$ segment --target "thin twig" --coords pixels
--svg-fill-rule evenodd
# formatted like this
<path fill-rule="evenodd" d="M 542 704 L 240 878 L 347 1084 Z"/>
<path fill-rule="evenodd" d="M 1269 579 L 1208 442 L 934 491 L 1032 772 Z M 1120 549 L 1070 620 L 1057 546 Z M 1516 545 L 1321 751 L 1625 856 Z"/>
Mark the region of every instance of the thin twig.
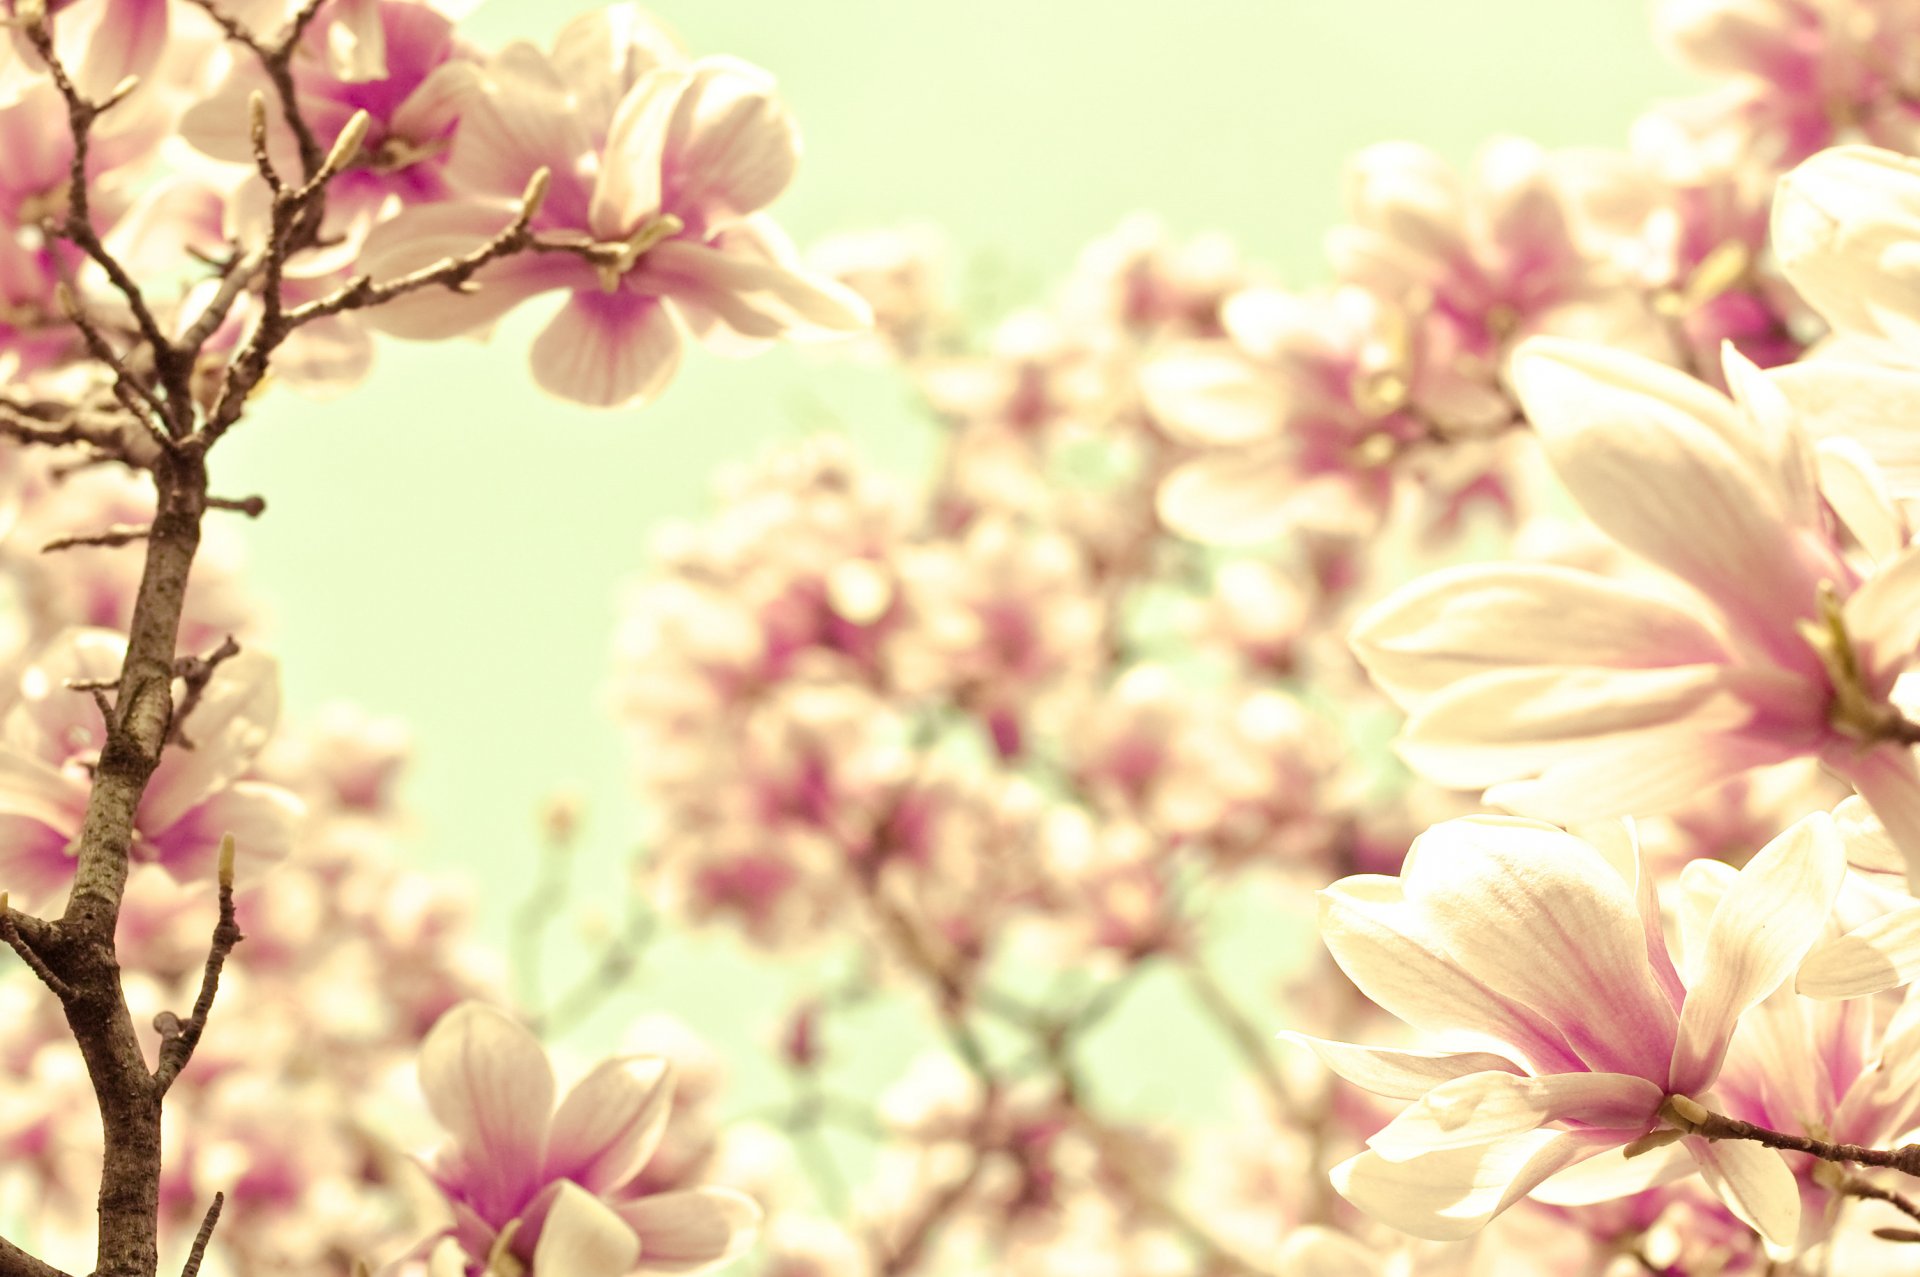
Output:
<path fill-rule="evenodd" d="M 118 547 L 145 540 L 151 533 L 150 525 L 129 525 L 117 524 L 100 533 L 68 535 L 50 540 L 41 547 L 41 553 L 49 553 L 72 548 L 90 546 Z"/>
<path fill-rule="evenodd" d="M 189 1061 L 206 1027 L 224 964 L 232 949 L 244 938 L 237 926 L 233 895 L 233 865 L 235 850 L 232 834 L 223 837 L 219 853 L 218 874 L 219 918 L 214 930 L 200 989 L 190 1016 L 184 1023 L 168 1023 L 163 1032 L 158 1061 L 153 1074 L 157 1092 L 163 1095 Z M 210 1233 L 213 1219 L 217 1217 L 219 1197 L 216 1193 L 216 1204 L 202 1233 Z"/>
<path fill-rule="evenodd" d="M 33 972 L 63 1003 L 72 1000 L 75 991 L 64 980 L 51 970 L 38 952 L 20 932 L 16 919 L 26 919 L 26 915 L 18 914 L 9 907 L 6 892 L 0 892 L 0 940 L 4 940 Z"/>
<path fill-rule="evenodd" d="M 182 1277 L 196 1277 L 224 1204 L 224 1192 L 217 1191 L 198 1231 L 182 1272 Z"/>
<path fill-rule="evenodd" d="M 185 684 L 185 692 L 175 711 L 169 735 L 169 742 L 190 749 L 195 746 L 185 733 L 186 721 L 202 699 L 214 672 L 221 663 L 239 654 L 241 648 L 229 634 L 214 651 L 203 657 L 184 657 L 176 660 L 174 674 Z"/>
<path fill-rule="evenodd" d="M 251 495 L 247 497 L 235 499 L 209 496 L 206 503 L 209 509 L 218 509 L 240 513 L 250 518 L 257 519 L 266 511 L 267 504 L 263 496 Z"/>
<path fill-rule="evenodd" d="M 1695 1101 L 1683 1096 L 1669 1096 L 1660 1113 L 1673 1126 L 1685 1132 L 1712 1140 L 1735 1139 L 1752 1141 L 1774 1149 L 1807 1154 L 1828 1162 L 1850 1162 L 1860 1165 L 1897 1170 L 1911 1176 L 1920 1176 L 1920 1143 L 1909 1143 L 1893 1149 L 1882 1149 L 1847 1143 L 1838 1143 L 1785 1133 L 1707 1110 Z"/>
<path fill-rule="evenodd" d="M 168 432 L 178 437 L 187 427 L 182 412 L 190 412 L 191 401 L 186 374 L 175 348 L 168 340 L 136 280 L 108 250 L 91 221 L 88 169 L 91 129 L 98 116 L 120 99 L 116 96 L 100 104 L 89 100 L 78 90 L 57 53 L 43 12 L 21 23 L 19 27 L 43 63 L 67 107 L 73 153 L 69 171 L 67 213 L 58 231 L 100 266 L 127 304 L 140 336 L 152 350 L 154 362 L 171 401 L 164 416 Z"/>

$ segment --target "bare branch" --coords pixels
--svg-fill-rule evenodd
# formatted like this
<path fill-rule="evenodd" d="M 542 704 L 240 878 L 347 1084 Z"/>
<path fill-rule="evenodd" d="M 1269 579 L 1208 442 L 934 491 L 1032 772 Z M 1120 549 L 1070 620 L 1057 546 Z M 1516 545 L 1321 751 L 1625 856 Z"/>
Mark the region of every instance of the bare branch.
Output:
<path fill-rule="evenodd" d="M 185 368 L 149 306 L 142 290 L 124 266 L 107 249 L 91 222 L 88 166 L 92 125 L 99 115 L 132 89 L 125 81 L 102 103 L 91 102 L 79 91 L 57 54 L 43 10 L 20 23 L 21 30 L 43 63 L 66 105 L 73 150 L 69 172 L 67 212 L 58 232 L 79 248 L 102 269 L 127 303 L 141 337 L 152 350 L 155 365 L 173 403 L 171 413 L 163 414 L 170 435 L 184 434 L 188 422 L 178 414 L 189 412 L 191 402 Z"/>

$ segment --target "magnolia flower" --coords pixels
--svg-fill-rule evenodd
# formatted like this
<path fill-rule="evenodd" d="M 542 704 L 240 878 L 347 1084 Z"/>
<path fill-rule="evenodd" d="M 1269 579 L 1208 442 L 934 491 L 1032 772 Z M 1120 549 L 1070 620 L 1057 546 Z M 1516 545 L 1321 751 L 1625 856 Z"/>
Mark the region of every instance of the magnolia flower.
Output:
<path fill-rule="evenodd" d="M 1888 698 L 1920 642 L 1920 552 L 1907 546 L 1904 525 L 1864 470 L 1837 463 L 1825 477 L 1846 495 L 1823 498 L 1812 452 L 1787 404 L 1766 376 L 1730 352 L 1726 369 L 1733 400 L 1666 366 L 1603 348 L 1541 338 L 1517 353 L 1511 376 L 1555 472 L 1597 528 L 1665 574 L 1631 582 L 1548 565 L 1486 565 L 1439 572 L 1392 595 L 1359 619 L 1350 642 L 1376 682 L 1411 714 L 1398 748 L 1418 773 L 1456 788 L 1487 788 L 1487 800 L 1519 812 L 1568 820 L 1666 812 L 1715 783 L 1767 764 L 1812 756 L 1857 787 L 1920 870 L 1920 783 L 1907 722 Z"/>
<path fill-rule="evenodd" d="M 1494 1048 L 1441 1053 L 1385 1049 L 1295 1036 L 1339 1075 L 1380 1095 L 1414 1101 L 1333 1174 L 1337 1190 L 1366 1212 L 1413 1235 L 1439 1240 L 1464 1237 L 1562 1172 L 1608 1153 L 1610 1158 L 1557 1185 L 1559 1201 L 1606 1200 L 1691 1168 L 1654 1156 L 1625 1161 L 1621 1151 L 1662 1128 L 1670 1096 L 1708 1103 L 1740 1017 L 1782 983 L 1820 933 L 1844 873 L 1844 855 L 1829 818 L 1817 813 L 1780 835 L 1730 880 L 1715 907 L 1699 916 L 1683 971 L 1670 955 L 1652 882 L 1628 837 L 1586 841 L 1551 826 L 1515 818 L 1476 817 L 1439 824 L 1416 841 L 1399 878 L 1363 874 L 1343 879 L 1321 893 L 1320 931 L 1336 962 L 1371 1000 L 1418 1029 L 1465 1036 Z M 1799 1205 L 1792 1175 L 1777 1154 L 1756 1144 L 1685 1137 L 1686 1151 L 1722 1199 L 1773 1243 L 1788 1247 L 1797 1236 Z"/>
<path fill-rule="evenodd" d="M 469 1002 L 447 1013 L 424 1040 L 419 1057 L 420 1084 L 430 1111 L 453 1138 L 432 1159 L 427 1169 L 455 1215 L 451 1236 L 468 1259 L 451 1270 L 472 1277 L 495 1269 L 495 1257 L 504 1253 L 529 1266 L 533 1277 L 661 1277 L 706 1272 L 740 1255 L 754 1240 L 761 1212 L 752 1199 L 732 1190 L 714 1187 L 650 1194 L 636 1185 L 665 1132 L 672 1089 L 672 1071 L 665 1060 L 646 1056 L 616 1057 L 597 1066 L 555 1104 L 555 1079 L 538 1039 L 506 1015 L 483 1004 Z"/>
<path fill-rule="evenodd" d="M 867 327 L 868 307 L 849 289 L 801 270 L 793 245 L 761 211 L 790 183 L 799 157 L 798 131 L 765 72 L 729 58 L 707 58 L 688 64 L 627 6 L 578 19 L 562 32 L 550 57 L 517 43 L 487 64 L 480 91 L 465 105 L 449 162 L 449 178 L 471 196 L 405 210 L 371 235 L 362 263 L 375 279 L 394 276 L 475 248 L 505 228 L 538 169 L 550 174 L 533 228 L 548 251 L 521 254 L 479 271 L 473 292 L 431 290 L 379 309 L 373 324 L 398 336 L 436 339 L 479 330 L 533 296 L 560 291 L 568 300 L 535 340 L 531 363 L 537 384 L 563 398 L 604 408 L 641 403 L 661 393 L 677 369 L 689 333 L 737 354 L 757 350 L 776 337 L 827 337 Z"/>

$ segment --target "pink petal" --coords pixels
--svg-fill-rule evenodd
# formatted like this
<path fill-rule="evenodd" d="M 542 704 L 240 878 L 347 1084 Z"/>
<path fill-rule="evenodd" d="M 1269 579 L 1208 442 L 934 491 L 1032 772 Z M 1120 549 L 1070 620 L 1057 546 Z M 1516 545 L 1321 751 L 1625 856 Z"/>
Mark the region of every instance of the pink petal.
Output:
<path fill-rule="evenodd" d="M 624 1186 L 638 1174 L 657 1148 L 669 1116 L 674 1082 L 668 1061 L 651 1057 L 630 1057 L 605 1061 L 574 1086 L 561 1101 L 550 1130 L 543 1178 L 570 1180 L 595 1193 L 605 1194 Z"/>
<path fill-rule="evenodd" d="M 608 293 L 584 290 L 575 292 L 535 340 L 530 356 L 535 382 L 543 389 L 563 399 L 596 407 L 640 406 L 656 398 L 680 369 L 685 343 L 677 321 L 661 300 L 625 292 Z"/>
<path fill-rule="evenodd" d="M 1431 1032 L 1469 1031 L 1512 1045 L 1533 1067 L 1546 1071 L 1577 1071 L 1584 1066 L 1557 1028 L 1538 1013 L 1499 994 L 1454 961 L 1427 924 L 1423 913 L 1412 908 L 1402 897 L 1399 882 L 1391 878 L 1357 876 L 1345 878 L 1320 892 L 1319 927 L 1332 958 L 1371 1001 L 1416 1028 Z"/>
<path fill-rule="evenodd" d="M 1409 905 L 1422 911 L 1436 938 L 1461 967 L 1499 995 L 1528 1007 L 1557 1028 L 1590 1069 L 1665 1080 L 1671 1056 L 1676 1014 L 1648 964 L 1643 925 L 1632 892 L 1605 858 L 1584 843 L 1552 826 L 1513 818 L 1479 817 L 1444 822 L 1416 840 L 1401 878 Z"/>
<path fill-rule="evenodd" d="M 1817 583 L 1787 520 L 1797 493 L 1811 483 L 1758 437 L 1761 432 L 1728 401 L 1682 371 L 1607 348 L 1537 337 L 1523 344 L 1511 363 L 1511 378 L 1556 473 L 1589 518 L 1616 541 L 1685 580 L 1748 625 L 1756 640 L 1805 648 L 1790 629 L 1795 616 L 1811 606 Z"/>
<path fill-rule="evenodd" d="M 1705 1091 L 1717 1077 L 1738 1019 L 1791 976 L 1823 931 L 1845 872 L 1845 855 L 1833 823 L 1825 813 L 1816 813 L 1797 822 L 1754 856 L 1722 897 L 1713 914 L 1680 1019 L 1668 1086 L 1686 1095 Z"/>
<path fill-rule="evenodd" d="M 857 295 L 833 281 L 772 260 L 749 224 L 749 238 L 736 243 L 731 232 L 717 241 L 718 248 L 681 239 L 666 240 L 645 254 L 629 281 L 638 288 L 667 293 L 677 302 L 710 313 L 743 337 L 821 339 L 870 327 L 871 311 Z"/>
<path fill-rule="evenodd" d="M 441 1017 L 422 1044 L 418 1064 L 422 1092 L 435 1119 L 451 1134 L 457 1154 L 463 1195 L 481 1217 L 497 1228 L 519 1211 L 536 1186 L 554 1100 L 554 1080 L 543 1049 L 531 1033 L 500 1011 L 480 1003 L 465 1002 Z"/>
<path fill-rule="evenodd" d="M 215 869 L 221 837 L 229 832 L 235 837 L 237 876 L 241 882 L 251 882 L 289 855 L 306 808 L 296 796 L 278 786 L 242 780 L 228 786 L 190 810 L 181 821 L 156 833 L 141 832 L 142 842 L 151 847 L 160 866 L 179 882 L 211 879 Z"/>
<path fill-rule="evenodd" d="M 478 195 L 517 199 L 538 168 L 549 169 L 549 188 L 539 225 L 585 230 L 591 179 L 589 161 L 594 152 L 594 140 L 568 89 L 545 59 L 526 45 L 511 45 L 487 65 L 481 89 L 467 98 L 447 165 L 449 181 Z"/>
<path fill-rule="evenodd" d="M 151 778 L 140 805 L 137 821 L 142 831 L 157 832 L 173 826 L 192 808 L 243 774 L 276 730 L 280 708 L 279 666 L 272 657 L 253 651 L 244 651 L 219 665 L 201 698 L 180 725 L 193 747 L 168 746 Z"/>
<path fill-rule="evenodd" d="M 1920 894 L 1920 772 L 1912 748 L 1889 743 L 1858 751 L 1848 747 L 1842 757 L 1826 759 L 1829 768 L 1850 782 L 1866 801 L 1905 860 L 1909 893 Z"/>
<path fill-rule="evenodd" d="M 647 1196 L 618 1206 L 618 1212 L 641 1237 L 641 1258 L 634 1277 L 665 1277 L 706 1272 L 742 1255 L 755 1241 L 762 1216 L 761 1207 L 750 1197 L 729 1189 L 710 1187 Z"/>
<path fill-rule="evenodd" d="M 590 204 L 589 225 L 596 238 L 618 242 L 633 234 L 641 222 L 661 210 L 662 163 L 667 131 L 676 107 L 692 81 L 690 72 L 663 69 L 643 77 L 620 102 L 601 152 L 601 161 Z"/>
<path fill-rule="evenodd" d="M 663 207 L 684 219 L 693 235 L 703 237 L 767 206 L 787 188 L 797 169 L 800 147 L 797 125 L 788 109 L 775 97 L 772 77 L 755 67 L 731 58 L 713 57 L 697 62 L 690 90 L 680 98 L 666 139 L 661 199 Z"/>

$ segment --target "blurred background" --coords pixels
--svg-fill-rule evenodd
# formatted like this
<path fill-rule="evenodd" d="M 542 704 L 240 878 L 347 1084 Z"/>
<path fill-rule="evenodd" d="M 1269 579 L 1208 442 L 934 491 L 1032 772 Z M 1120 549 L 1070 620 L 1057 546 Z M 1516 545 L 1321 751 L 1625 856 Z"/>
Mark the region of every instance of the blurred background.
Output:
<path fill-rule="evenodd" d="M 797 184 L 772 211 L 803 247 L 837 230 L 930 223 L 946 237 L 953 290 L 982 321 L 1043 298 L 1085 245 L 1138 209 L 1157 212 L 1177 237 L 1220 230 L 1288 285 L 1321 278 L 1321 235 L 1339 216 L 1342 160 L 1372 141 L 1418 139 L 1459 163 L 1489 136 L 1520 132 L 1548 146 L 1621 144 L 1629 120 L 1652 101 L 1693 87 L 1651 45 L 1643 7 L 1612 0 L 1479 0 L 1468 6 L 1417 0 L 1195 0 L 1178 8 L 1119 0 L 977 0 L 963 7 L 870 0 L 666 0 L 653 6 L 695 54 L 728 52 L 772 70 L 801 123 L 808 148 Z M 580 794 L 585 813 L 576 899 L 609 899 L 640 822 L 623 779 L 624 750 L 602 694 L 621 586 L 644 566 L 662 522 L 699 514 L 715 467 L 824 428 L 844 431 L 861 452 L 908 476 L 930 456 L 932 434 L 900 369 L 785 347 L 744 364 L 695 356 L 662 402 L 640 414 L 594 414 L 543 398 L 525 373 L 525 345 L 545 316 L 537 307 L 504 324 L 490 344 L 385 345 L 372 381 L 334 404 L 274 392 L 220 453 L 216 490 L 266 495 L 271 512 L 243 530 L 250 584 L 272 611 L 289 715 L 308 720 L 327 701 L 348 700 L 411 725 L 415 749 L 407 790 L 419 865 L 473 880 L 483 934 L 501 953 L 540 864 L 539 808 L 557 790 Z M 651 947 L 637 976 L 564 1043 L 583 1054 L 607 1048 L 635 1015 L 660 1010 L 683 1017 L 726 1059 L 738 1108 L 767 1102 L 778 1073 L 767 1058 L 783 988 L 804 974 L 756 963 L 727 940 L 680 937 Z M 1202 1035 L 1186 1035 L 1148 991 L 1102 1047 L 1130 1057 L 1137 1102 L 1169 1118 L 1218 1114 L 1228 1065 Z M 584 2 L 490 0 L 471 22 L 476 40 L 544 39 Z M 895 1075 L 923 1031 L 878 1023 L 860 1045 L 879 1078 Z M 547 968 L 556 984 L 580 964 L 577 908 L 552 945 Z M 1263 929 L 1276 950 L 1308 940 Z"/>

